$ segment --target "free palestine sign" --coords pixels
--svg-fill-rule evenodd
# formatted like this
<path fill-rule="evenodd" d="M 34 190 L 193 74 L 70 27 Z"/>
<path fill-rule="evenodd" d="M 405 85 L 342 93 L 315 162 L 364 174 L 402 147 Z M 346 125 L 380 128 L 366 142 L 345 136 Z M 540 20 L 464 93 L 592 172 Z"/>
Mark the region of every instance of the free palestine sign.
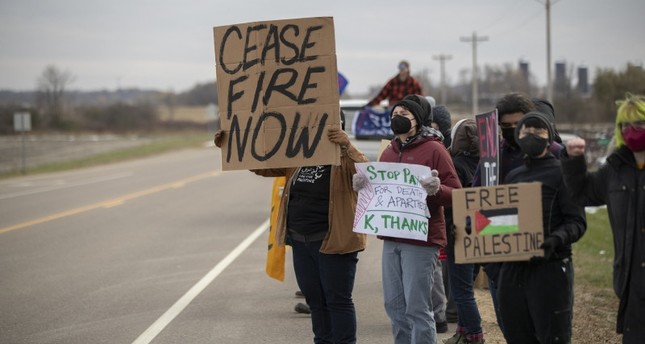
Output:
<path fill-rule="evenodd" d="M 476 263 L 514 261 L 525 261 L 534 256 L 543 256 L 543 250 L 539 248 L 544 240 L 542 217 L 541 190 L 541 183 L 520 183 L 516 184 L 469 188 L 453 190 L 453 215 L 455 227 L 455 263 Z"/>

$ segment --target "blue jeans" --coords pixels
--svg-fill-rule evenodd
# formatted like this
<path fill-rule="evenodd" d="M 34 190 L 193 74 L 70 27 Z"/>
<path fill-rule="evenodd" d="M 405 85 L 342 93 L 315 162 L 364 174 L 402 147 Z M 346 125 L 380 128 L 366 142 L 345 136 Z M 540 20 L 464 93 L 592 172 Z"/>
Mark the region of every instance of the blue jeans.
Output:
<path fill-rule="evenodd" d="M 358 259 L 357 252 L 345 254 L 325 254 L 319 252 L 322 241 L 306 242 L 295 241 L 291 242 L 293 253 L 293 262 L 297 283 L 304 295 L 311 312 L 312 329 L 314 334 L 314 343 L 356 343 L 356 315 L 352 296 Z"/>
<path fill-rule="evenodd" d="M 448 276 L 443 276 L 442 262 L 436 258 L 435 264 L 432 290 L 431 294 L 431 298 L 433 306 L 433 310 L 435 323 L 445 322 L 447 321 L 446 316 L 447 302 L 444 278 L 448 278 Z"/>
<path fill-rule="evenodd" d="M 457 306 L 458 312 L 458 326 L 465 328 L 466 334 L 477 334 L 482 332 L 481 319 L 479 311 L 475 300 L 474 289 L 474 264 L 455 264 L 454 255 L 449 255 L 448 260 L 448 267 L 451 291 L 451 294 Z"/>
<path fill-rule="evenodd" d="M 431 293 L 436 258 L 438 260 L 439 246 L 419 246 L 396 242 L 384 239 L 382 259 L 382 278 L 385 310 L 391 322 L 393 335 L 395 344 L 425 343 L 436 344 L 436 329 L 431 298 Z"/>

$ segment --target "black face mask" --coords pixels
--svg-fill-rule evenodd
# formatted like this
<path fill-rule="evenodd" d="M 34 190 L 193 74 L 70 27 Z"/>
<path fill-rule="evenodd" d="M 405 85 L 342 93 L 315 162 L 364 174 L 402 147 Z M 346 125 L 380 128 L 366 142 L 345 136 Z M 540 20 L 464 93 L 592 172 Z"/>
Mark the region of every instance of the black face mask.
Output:
<path fill-rule="evenodd" d="M 540 155 L 544 152 L 548 145 L 548 140 L 533 134 L 528 134 L 528 135 L 518 140 L 518 144 L 521 150 L 530 157 L 536 157 Z"/>
<path fill-rule="evenodd" d="M 511 127 L 512 128 L 502 128 L 502 136 L 507 143 L 515 147 L 517 147 L 517 143 L 515 141 L 515 128 Z"/>
<path fill-rule="evenodd" d="M 391 120 L 391 128 L 394 133 L 394 134 L 398 135 L 400 134 L 404 134 L 410 131 L 411 127 L 411 120 L 405 117 L 401 116 L 396 115 L 398 116 L 394 116 Z"/>

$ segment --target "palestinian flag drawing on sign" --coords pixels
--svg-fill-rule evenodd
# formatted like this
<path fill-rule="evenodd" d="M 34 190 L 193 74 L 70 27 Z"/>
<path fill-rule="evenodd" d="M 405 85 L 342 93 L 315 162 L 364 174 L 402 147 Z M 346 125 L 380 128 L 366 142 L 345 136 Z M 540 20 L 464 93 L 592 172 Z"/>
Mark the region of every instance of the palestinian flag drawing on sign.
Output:
<path fill-rule="evenodd" d="M 475 212 L 475 227 L 477 234 L 482 236 L 487 235 L 504 234 L 518 232 L 518 208 L 515 207 L 511 208 L 489 209 L 481 209 Z"/>

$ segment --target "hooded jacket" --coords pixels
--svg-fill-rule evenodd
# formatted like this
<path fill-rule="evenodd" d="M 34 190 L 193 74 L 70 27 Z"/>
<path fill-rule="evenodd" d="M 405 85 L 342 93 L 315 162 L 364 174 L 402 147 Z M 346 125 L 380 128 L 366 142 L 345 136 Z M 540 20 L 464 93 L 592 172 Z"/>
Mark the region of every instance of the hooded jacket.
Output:
<path fill-rule="evenodd" d="M 460 181 L 463 188 L 469 186 L 472 182 L 479 160 L 479 143 L 476 122 L 472 119 L 464 119 L 457 123 L 452 130 L 452 143 L 449 150 L 453 158 L 453 162 Z"/>
<path fill-rule="evenodd" d="M 532 101 L 535 106 L 537 111 L 545 115 L 548 119 L 553 128 L 554 132 L 554 141 L 562 145 L 562 140 L 560 137 L 556 127 L 555 118 L 555 111 L 553 105 L 548 101 L 544 99 L 538 98 L 532 98 Z"/>
<path fill-rule="evenodd" d="M 474 119 L 462 119 L 451 130 L 451 144 L 449 151 L 452 157 L 453 163 L 461 185 L 465 188 L 471 186 L 475 171 L 479 162 L 479 144 L 476 123 Z M 446 207 L 445 210 L 448 245 L 446 248 L 447 253 L 452 256 L 454 253 L 454 231 L 452 229 L 454 224 L 452 207 Z"/>
<path fill-rule="evenodd" d="M 506 184 L 526 182 L 541 182 L 542 215 L 543 219 L 544 237 L 557 237 L 561 245 L 556 248 L 554 258 L 559 259 L 569 258 L 571 254 L 571 244 L 580 239 L 586 230 L 586 221 L 584 208 L 573 201 L 570 194 L 565 185 L 563 174 L 560 168 L 561 164 L 549 151 L 544 157 L 525 157 L 524 164 L 508 173 L 504 182 Z M 552 143 L 555 135 L 554 130 L 547 116 L 539 112 L 528 112 L 519 122 L 515 132 L 516 143 L 520 140 L 519 136 L 521 129 L 524 125 L 540 128 L 546 127 L 548 131 L 548 145 Z"/>
<path fill-rule="evenodd" d="M 422 127 L 418 134 L 409 138 L 404 144 L 396 136 L 381 155 L 379 161 L 384 162 L 404 163 L 424 165 L 437 170 L 441 184 L 439 191 L 433 196 L 428 196 L 426 202 L 431 216 L 429 220 L 429 228 L 426 241 L 391 237 L 379 236 L 380 239 L 389 240 L 421 246 L 437 245 L 444 248 L 447 242 L 443 206 L 451 206 L 453 189 L 461 188 L 456 172 L 449 154 L 437 136 L 433 135 L 427 127 Z"/>
<path fill-rule="evenodd" d="M 584 156 L 569 157 L 565 152 L 561 158 L 565 181 L 574 199 L 581 205 L 590 206 L 607 205 L 608 215 L 612 230 L 614 246 L 614 253 L 613 288 L 620 301 L 617 324 L 617 333 L 623 333 L 625 312 L 629 293 L 638 293 L 637 297 L 645 301 L 645 170 L 637 167 L 633 154 L 624 144 L 607 158 L 607 162 L 594 172 L 588 172 Z"/>
<path fill-rule="evenodd" d="M 450 147 L 452 143 L 451 142 L 451 128 L 452 124 L 451 119 L 451 115 L 446 106 L 442 105 L 438 105 L 433 108 L 433 115 L 430 122 L 434 122 L 437 124 L 439 132 L 444 136 L 444 142 L 445 147 Z"/>

